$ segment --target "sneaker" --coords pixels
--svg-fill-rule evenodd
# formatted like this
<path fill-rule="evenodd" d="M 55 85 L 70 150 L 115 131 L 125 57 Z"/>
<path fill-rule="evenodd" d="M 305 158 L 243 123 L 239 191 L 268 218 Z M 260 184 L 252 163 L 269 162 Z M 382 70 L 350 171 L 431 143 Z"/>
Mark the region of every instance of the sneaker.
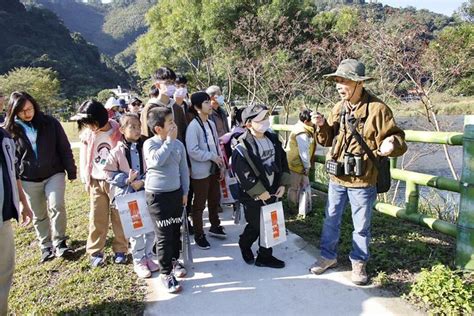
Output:
<path fill-rule="evenodd" d="M 327 270 L 327 269 L 335 267 L 337 264 L 337 259 L 327 259 L 323 257 L 320 257 L 322 258 L 318 260 L 309 268 L 310 272 L 317 275 L 321 274 Z"/>
<path fill-rule="evenodd" d="M 225 239 L 227 236 L 225 232 L 223 227 L 221 226 L 211 226 L 211 227 L 209 230 L 209 235 L 216 238 Z"/>
<path fill-rule="evenodd" d="M 187 271 L 184 266 L 181 262 L 175 259 L 173 259 L 172 266 L 173 264 L 173 268 L 172 273 L 173 273 L 175 277 L 180 278 L 186 277 Z"/>
<path fill-rule="evenodd" d="M 146 258 L 143 258 L 143 259 L 136 263 L 134 263 L 134 271 L 140 279 L 141 277 L 142 279 L 151 277 L 151 273 L 147 265 L 147 261 Z"/>
<path fill-rule="evenodd" d="M 70 249 L 67 245 L 65 240 L 62 240 L 55 248 L 55 253 L 56 257 L 66 257 L 71 255 L 75 253 L 74 252 L 71 248 Z"/>
<path fill-rule="evenodd" d="M 273 256 L 263 258 L 259 255 L 257 255 L 257 257 L 255 261 L 255 265 L 259 267 L 279 268 L 283 268 L 286 266 L 285 265 L 284 261 L 278 259 Z"/>
<path fill-rule="evenodd" d="M 147 258 L 146 261 L 147 266 L 150 272 L 155 272 L 159 271 L 159 265 L 152 260 L 151 258 Z"/>
<path fill-rule="evenodd" d="M 366 262 L 354 260 L 352 260 L 352 270 L 351 279 L 354 284 L 359 285 L 366 285 L 368 282 L 368 277 L 366 271 Z"/>
<path fill-rule="evenodd" d="M 177 293 L 181 291 L 182 289 L 182 287 L 176 279 L 173 274 L 167 275 L 162 274 L 160 277 L 162 283 L 164 287 L 167 291 L 169 293 Z"/>
<path fill-rule="evenodd" d="M 40 263 L 43 263 L 47 261 L 51 260 L 55 258 L 55 256 L 51 247 L 49 247 L 41 249 L 41 256 Z"/>
<path fill-rule="evenodd" d="M 205 250 L 210 249 L 210 245 L 205 236 L 205 234 L 203 234 L 199 236 L 195 236 L 195 242 L 198 247 L 198 248 L 203 249 Z"/>
<path fill-rule="evenodd" d="M 93 268 L 101 267 L 105 265 L 105 261 L 103 255 L 104 254 L 98 254 L 90 257 L 90 263 Z"/>
<path fill-rule="evenodd" d="M 240 244 L 239 243 L 239 247 L 241 251 L 242 257 L 245 262 L 250 265 L 250 264 L 254 264 L 255 260 L 254 254 L 253 253 L 251 249 L 252 248 L 245 248 L 240 246 Z"/>
<path fill-rule="evenodd" d="M 126 264 L 127 262 L 127 257 L 125 253 L 121 252 L 116 252 L 114 256 L 114 263 L 117 264 Z"/>

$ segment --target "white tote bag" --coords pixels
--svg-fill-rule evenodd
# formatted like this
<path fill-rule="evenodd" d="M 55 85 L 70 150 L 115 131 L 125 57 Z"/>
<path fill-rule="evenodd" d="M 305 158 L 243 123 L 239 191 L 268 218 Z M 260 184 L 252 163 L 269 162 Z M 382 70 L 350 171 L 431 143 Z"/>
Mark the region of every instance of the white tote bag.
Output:
<path fill-rule="evenodd" d="M 227 171 L 225 177 L 221 182 L 220 180 L 221 204 L 232 204 L 236 202 L 235 198 L 234 198 L 230 189 L 230 187 L 237 184 L 237 180 L 235 177 L 231 177 Z"/>
<path fill-rule="evenodd" d="M 312 208 L 311 191 L 311 187 L 312 186 L 308 185 L 307 186 L 303 188 L 300 190 L 299 201 L 298 210 L 298 214 L 304 217 L 306 217 L 307 214 L 311 212 Z"/>
<path fill-rule="evenodd" d="M 286 233 L 285 222 L 282 202 L 277 202 L 271 204 L 262 206 L 261 210 L 260 221 L 260 246 L 267 248 L 269 248 L 279 244 L 287 240 Z"/>
<path fill-rule="evenodd" d="M 154 230 L 152 221 L 146 205 L 145 192 L 144 190 L 119 196 L 115 198 L 117 210 L 118 210 L 124 233 L 127 238 L 133 237 L 151 232 Z"/>

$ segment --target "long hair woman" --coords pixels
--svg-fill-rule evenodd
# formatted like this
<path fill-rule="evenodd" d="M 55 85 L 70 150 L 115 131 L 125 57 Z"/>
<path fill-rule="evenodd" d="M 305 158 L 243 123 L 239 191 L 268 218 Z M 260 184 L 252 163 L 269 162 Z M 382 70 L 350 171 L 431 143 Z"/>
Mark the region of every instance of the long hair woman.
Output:
<path fill-rule="evenodd" d="M 41 111 L 39 105 L 33 97 L 25 92 L 13 92 L 10 96 L 4 128 L 12 135 L 16 145 L 17 171 L 29 203 L 33 211 L 33 222 L 41 251 L 41 257 L 40 262 L 44 262 L 58 256 L 62 257 L 70 255 L 73 251 L 67 246 L 66 238 L 65 181 L 66 171 L 69 180 L 76 180 L 76 167 L 69 141 L 59 121 L 53 117 L 45 114 Z"/>

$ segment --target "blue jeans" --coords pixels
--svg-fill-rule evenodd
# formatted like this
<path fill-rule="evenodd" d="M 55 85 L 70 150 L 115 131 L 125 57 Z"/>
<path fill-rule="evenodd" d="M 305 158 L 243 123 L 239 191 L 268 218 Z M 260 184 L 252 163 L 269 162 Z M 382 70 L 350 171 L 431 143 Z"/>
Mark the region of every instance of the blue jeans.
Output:
<path fill-rule="evenodd" d="M 349 199 L 351 207 L 352 217 L 354 227 L 352 241 L 352 250 L 350 254 L 350 259 L 367 262 L 369 256 L 370 226 L 373 206 L 377 196 L 376 188 L 375 186 L 363 188 L 349 188 L 330 182 L 329 185 L 328 198 L 326 208 L 321 240 L 321 256 L 328 259 L 337 259 L 337 248 L 340 236 L 340 226 L 344 209 Z"/>

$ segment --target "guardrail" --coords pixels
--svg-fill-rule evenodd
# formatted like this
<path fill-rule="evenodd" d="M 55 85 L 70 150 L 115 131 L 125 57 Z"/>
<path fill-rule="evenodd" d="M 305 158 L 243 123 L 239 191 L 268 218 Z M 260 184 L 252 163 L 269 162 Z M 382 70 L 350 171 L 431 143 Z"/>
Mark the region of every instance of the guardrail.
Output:
<path fill-rule="evenodd" d="M 455 263 L 457 267 L 467 270 L 474 270 L 474 115 L 465 116 L 464 133 L 450 132 L 436 132 L 405 130 L 406 142 L 441 144 L 463 147 L 463 156 L 462 173 L 460 181 L 449 178 L 404 170 L 396 168 L 397 158 L 391 158 L 391 175 L 392 179 L 406 182 L 405 195 L 405 208 L 378 201 L 374 204 L 374 209 L 384 214 L 413 222 L 453 237 L 457 238 Z M 453 224 L 445 221 L 427 216 L 418 212 L 419 200 L 419 186 L 426 186 L 447 191 L 460 193 L 460 209 L 457 223 Z M 293 126 L 279 124 L 279 116 L 271 116 L 272 123 L 271 128 L 278 133 L 279 131 L 291 132 Z M 324 192 L 328 192 L 328 185 L 314 180 L 314 169 L 310 176 L 312 188 Z M 326 160 L 324 156 L 316 155 L 315 163 L 324 164 Z"/>

